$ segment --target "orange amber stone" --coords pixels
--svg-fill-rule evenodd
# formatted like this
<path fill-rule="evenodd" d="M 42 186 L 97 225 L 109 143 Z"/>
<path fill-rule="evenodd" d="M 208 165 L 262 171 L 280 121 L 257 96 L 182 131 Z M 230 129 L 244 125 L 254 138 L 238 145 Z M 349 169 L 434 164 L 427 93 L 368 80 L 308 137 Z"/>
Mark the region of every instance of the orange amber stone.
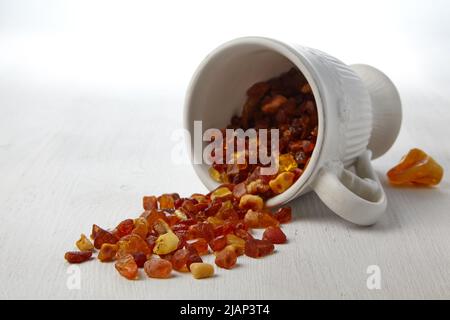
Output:
<path fill-rule="evenodd" d="M 116 261 L 115 266 L 116 270 L 124 277 L 130 280 L 133 280 L 137 278 L 138 272 L 138 267 L 132 255 L 128 254 L 123 256 L 118 260 Z"/>
<path fill-rule="evenodd" d="M 407 155 L 403 157 L 399 164 L 388 171 L 387 175 L 389 179 L 390 183 L 397 185 L 405 185 L 409 184 L 430 186 L 437 185 L 441 180 L 443 176 L 443 168 L 431 157 L 422 150 L 416 148 L 409 151 Z"/>
<path fill-rule="evenodd" d="M 225 247 L 225 248 L 217 253 L 215 260 L 215 264 L 221 268 L 227 269 L 231 269 L 236 263 L 237 261 L 237 257 L 235 249 L 232 247 Z"/>

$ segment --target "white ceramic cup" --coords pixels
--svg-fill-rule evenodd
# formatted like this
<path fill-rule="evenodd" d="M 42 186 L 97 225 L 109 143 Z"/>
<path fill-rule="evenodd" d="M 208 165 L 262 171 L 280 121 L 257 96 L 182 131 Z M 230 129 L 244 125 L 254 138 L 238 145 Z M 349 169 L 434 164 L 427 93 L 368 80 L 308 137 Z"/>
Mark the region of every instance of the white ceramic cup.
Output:
<path fill-rule="evenodd" d="M 246 98 L 246 91 L 252 84 L 277 76 L 295 66 L 304 74 L 312 89 L 316 102 L 318 114 L 318 133 L 317 142 L 308 166 L 301 176 L 289 189 L 267 201 L 267 206 L 274 207 L 282 205 L 310 191 L 315 191 L 323 202 L 334 212 L 345 219 L 359 225 L 370 225 L 375 223 L 386 209 L 386 198 L 381 184 L 369 160 L 379 157 L 389 149 L 397 137 L 401 123 L 401 103 L 399 95 L 391 80 L 377 69 L 366 65 L 347 65 L 333 57 L 318 50 L 285 43 L 274 39 L 255 37 L 245 37 L 236 39 L 223 44 L 207 56 L 195 72 L 187 92 L 184 113 L 184 126 L 191 134 L 190 149 L 192 153 L 199 153 L 193 148 L 194 130 L 194 121 L 199 120 L 203 121 L 203 129 L 225 127 L 233 115 L 240 114 Z M 205 164 L 193 164 L 196 174 L 210 191 L 219 185 L 208 174 L 209 165 Z M 202 158 L 201 154 L 193 155 Z"/>

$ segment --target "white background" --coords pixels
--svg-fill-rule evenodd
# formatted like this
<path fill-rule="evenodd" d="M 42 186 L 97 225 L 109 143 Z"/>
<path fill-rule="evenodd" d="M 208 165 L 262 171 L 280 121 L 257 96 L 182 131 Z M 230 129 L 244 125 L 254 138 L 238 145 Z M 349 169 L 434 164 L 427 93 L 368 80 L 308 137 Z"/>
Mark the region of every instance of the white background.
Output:
<path fill-rule="evenodd" d="M 369 298 L 450 298 L 450 246 L 449 181 L 447 177 L 436 189 L 397 189 L 387 185 L 383 174 L 412 147 L 420 147 L 430 153 L 448 170 L 450 162 L 450 66 L 450 5 L 448 1 L 135 1 L 2 1 L 0 5 L 0 249 L 2 253 L 0 268 L 0 298 Z M 166 281 L 144 279 L 129 283 L 118 276 L 113 266 L 92 262 L 80 266 L 81 290 L 69 290 L 66 285 L 68 265 L 63 260 L 64 251 L 71 249 L 80 232 L 88 233 L 93 222 L 106 227 L 115 225 L 120 219 L 139 215 L 141 195 L 177 191 L 181 194 L 206 191 L 189 166 L 171 163 L 172 132 L 180 127 L 184 94 L 191 75 L 204 56 L 222 42 L 245 35 L 269 36 L 320 49 L 348 63 L 368 63 L 384 71 L 397 85 L 403 101 L 404 119 L 400 136 L 392 149 L 374 164 L 384 184 L 389 203 L 386 216 L 372 228 L 357 228 L 336 217 L 311 193 L 292 203 L 297 213 L 296 220 L 285 228 L 291 243 L 279 247 L 275 255 L 260 261 L 243 258 L 235 271 L 219 270 L 216 278 L 196 282 L 185 274 Z M 366 286 L 366 268 L 373 263 L 381 267 L 382 290 L 368 290 Z"/>

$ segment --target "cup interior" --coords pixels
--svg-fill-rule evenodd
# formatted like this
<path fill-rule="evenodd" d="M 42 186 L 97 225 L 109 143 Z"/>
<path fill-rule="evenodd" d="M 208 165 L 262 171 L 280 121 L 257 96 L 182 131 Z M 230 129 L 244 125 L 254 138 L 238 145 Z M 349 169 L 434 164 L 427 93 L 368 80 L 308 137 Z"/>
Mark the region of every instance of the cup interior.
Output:
<path fill-rule="evenodd" d="M 225 44 L 213 51 L 201 64 L 194 75 L 186 97 L 185 118 L 185 127 L 190 133 L 191 139 L 189 147 L 194 157 L 201 159 L 201 150 L 194 149 L 194 121 L 202 121 L 202 130 L 204 131 L 210 128 L 225 128 L 233 115 L 239 115 L 246 99 L 246 90 L 256 82 L 263 81 L 287 71 L 292 67 L 297 67 L 305 76 L 312 87 L 317 104 L 316 85 L 311 83 L 311 76 L 302 71 L 306 69 L 300 61 L 293 63 L 294 54 L 281 46 L 277 47 L 274 43 L 263 38 L 242 38 Z M 194 165 L 195 171 L 206 187 L 211 190 L 220 185 L 208 175 L 209 164 L 203 163 Z M 305 172 L 295 184 L 283 193 L 269 200 L 267 204 L 275 206 L 288 201 L 287 197 L 293 197 L 295 192 L 290 189 L 299 189 L 294 187 L 301 181 Z M 204 141 L 203 147 L 209 143 Z M 319 114 L 319 127 L 321 116 Z"/>

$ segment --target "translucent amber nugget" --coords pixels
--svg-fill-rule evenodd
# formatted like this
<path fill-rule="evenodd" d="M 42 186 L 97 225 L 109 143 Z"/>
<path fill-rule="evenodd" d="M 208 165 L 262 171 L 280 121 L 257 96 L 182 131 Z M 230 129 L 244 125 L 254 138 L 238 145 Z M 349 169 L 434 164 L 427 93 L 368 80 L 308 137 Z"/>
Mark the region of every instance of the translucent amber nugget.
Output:
<path fill-rule="evenodd" d="M 420 149 L 415 148 L 409 151 L 407 155 L 403 157 L 399 164 L 388 171 L 387 175 L 391 184 L 400 185 L 410 184 L 431 186 L 436 185 L 440 182 L 443 176 L 443 169 L 435 160 Z"/>

